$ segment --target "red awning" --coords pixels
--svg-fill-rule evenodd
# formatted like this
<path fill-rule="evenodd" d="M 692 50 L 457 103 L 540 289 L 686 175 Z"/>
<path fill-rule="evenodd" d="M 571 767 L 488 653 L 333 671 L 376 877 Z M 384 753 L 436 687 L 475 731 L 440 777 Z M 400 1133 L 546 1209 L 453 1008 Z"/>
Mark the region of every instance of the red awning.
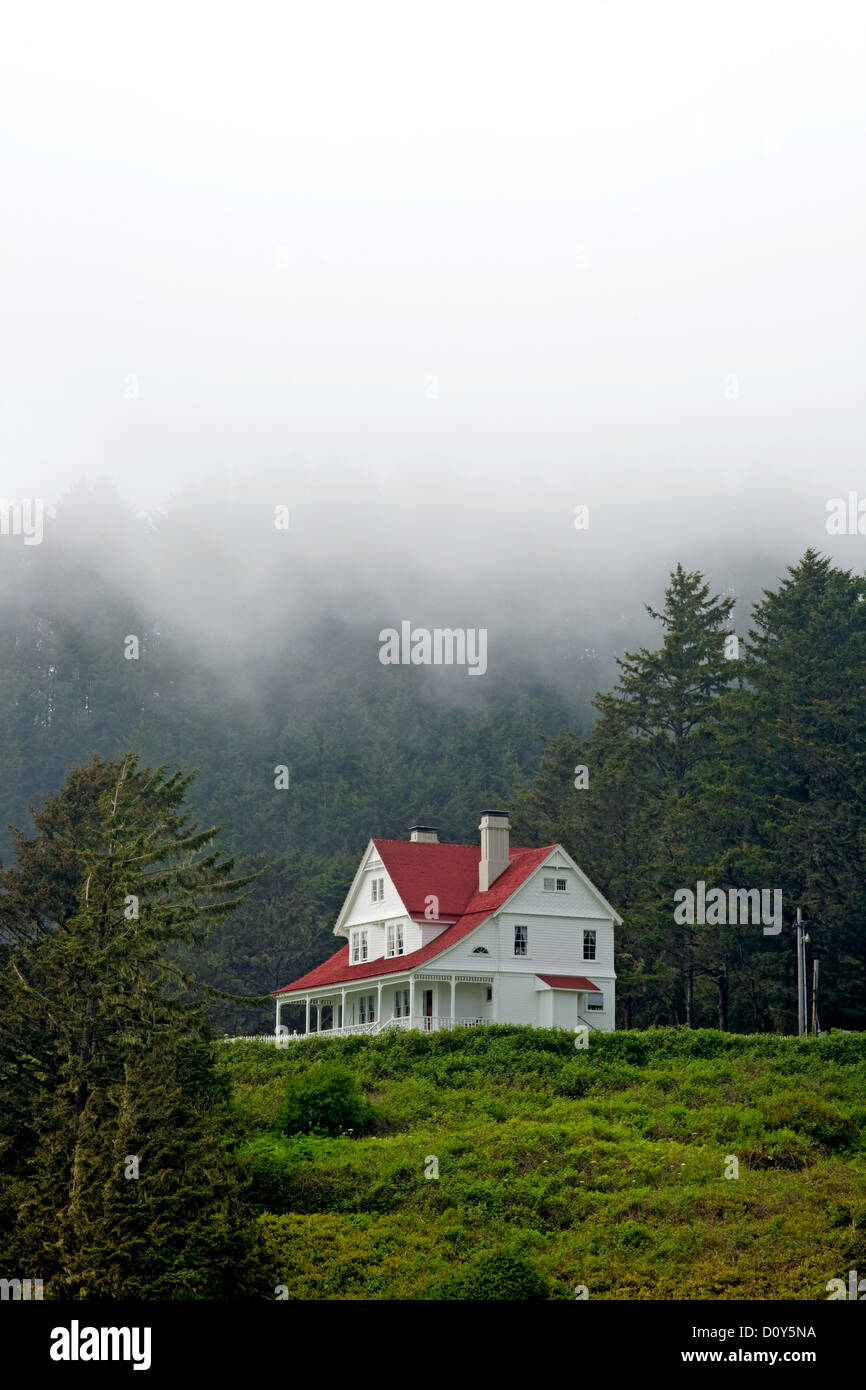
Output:
<path fill-rule="evenodd" d="M 535 977 L 544 983 L 555 989 L 588 992 L 600 992 L 597 986 L 585 977 L 577 976 L 543 974 Z"/>

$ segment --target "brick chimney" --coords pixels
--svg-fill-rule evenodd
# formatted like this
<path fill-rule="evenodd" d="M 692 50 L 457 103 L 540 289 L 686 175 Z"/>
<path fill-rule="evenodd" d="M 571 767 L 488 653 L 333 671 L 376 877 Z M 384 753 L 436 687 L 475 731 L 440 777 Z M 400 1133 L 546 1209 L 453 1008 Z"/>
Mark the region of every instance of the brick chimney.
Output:
<path fill-rule="evenodd" d="M 492 884 L 509 866 L 509 835 L 510 827 L 507 811 L 486 810 L 481 813 L 479 829 L 481 833 L 481 856 L 479 866 L 479 889 L 483 892 L 488 891 Z"/>
<path fill-rule="evenodd" d="M 417 843 L 426 843 L 439 844 L 438 828 L 419 825 L 410 827 L 410 842 Z"/>

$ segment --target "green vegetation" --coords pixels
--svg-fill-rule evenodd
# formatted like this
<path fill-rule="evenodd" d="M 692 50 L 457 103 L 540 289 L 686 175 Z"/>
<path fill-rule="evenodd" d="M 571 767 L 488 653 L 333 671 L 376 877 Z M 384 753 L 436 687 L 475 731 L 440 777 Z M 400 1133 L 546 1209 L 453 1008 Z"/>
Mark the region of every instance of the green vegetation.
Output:
<path fill-rule="evenodd" d="M 230 1120 L 227 1080 L 217 1074 L 204 1006 L 188 994 L 194 984 L 165 953 L 172 942 L 200 940 L 211 923 L 231 912 L 247 882 L 234 876 L 232 862 L 213 848 L 214 830 L 188 825 L 183 805 L 188 778 L 142 769 L 131 755 L 119 765 L 95 761 L 73 773 L 37 816 L 34 838 L 17 837 L 17 865 L 4 871 L 0 883 L 0 1091 L 0 1270 L 26 1269 L 45 1281 L 48 1298 L 196 1298 L 241 1296 L 255 1287 L 254 1234 L 226 1133 Z"/>
<path fill-rule="evenodd" d="M 497 654 L 482 682 L 455 668 L 382 668 L 375 637 L 385 620 L 380 593 L 359 590 L 348 606 L 319 593 L 293 547 L 280 547 L 248 576 L 230 563 L 202 570 L 189 560 L 188 503 L 178 500 L 152 528 L 102 486 L 80 486 L 48 518 L 44 547 L 0 547 L 0 740 L 0 855 L 15 848 L 5 826 L 18 824 L 94 752 L 118 761 L 132 747 L 149 763 L 197 769 L 191 805 L 203 824 L 221 824 L 242 873 L 260 873 L 247 900 L 193 951 L 176 943 L 174 954 L 220 994 L 209 1013 L 218 1033 L 259 1033 L 273 1021 L 263 997 L 319 964 L 334 949 L 333 924 L 369 836 L 405 837 L 409 823 L 429 820 L 451 843 L 475 841 L 480 807 L 508 806 L 516 844 L 563 843 L 624 918 L 617 935 L 617 1027 L 681 1025 L 747 1032 L 795 1030 L 791 920 L 801 906 L 820 967 L 820 1026 L 866 1028 L 866 582 L 810 550 L 779 579 L 740 560 L 721 582 L 738 587 L 718 594 L 707 576 L 675 566 L 662 598 L 662 575 L 614 621 L 563 580 L 565 622 L 558 635 L 512 616 L 491 626 L 490 645 Z M 779 938 L 726 924 L 706 932 L 673 922 L 674 893 L 700 879 L 721 889 L 772 887 L 783 892 L 785 927 Z M 123 537 L 123 566 L 105 562 L 105 536 Z M 146 576 L 175 576 L 159 602 L 150 599 Z M 226 498 L 220 535 L 237 534 L 236 510 Z M 140 636 L 140 660 L 124 659 L 125 633 Z M 290 768 L 289 790 L 274 788 L 274 766 Z M 575 788 L 577 765 L 586 765 L 588 782 Z"/>
<path fill-rule="evenodd" d="M 219 1053 L 233 1084 L 240 1159 L 251 1178 L 246 1197 L 258 1214 L 263 1278 L 270 1290 L 283 1283 L 292 1299 L 572 1298 L 583 1283 L 592 1299 L 823 1299 L 827 1280 L 866 1265 L 866 1036 L 853 1034 L 804 1039 L 665 1029 L 592 1036 L 589 1049 L 577 1051 L 571 1034 L 495 1025 L 433 1034 L 392 1033 L 373 1038 L 319 1039 L 278 1050 L 263 1043 L 221 1044 Z M 285 1098 L 348 1070 L 375 1111 L 370 1134 L 279 1134 Z M 739 1159 L 739 1178 L 724 1177 L 730 1155 Z"/>
<path fill-rule="evenodd" d="M 374 1113 L 373 1109 L 360 1092 L 354 1075 L 345 1067 L 333 1062 L 321 1062 L 310 1070 L 290 1079 L 284 1103 L 277 1117 L 277 1128 L 283 1133 L 290 1135 L 307 1132 L 332 1135 L 359 1134 L 370 1128 Z"/>
<path fill-rule="evenodd" d="M 563 843 L 624 918 L 616 934 L 617 1027 L 711 1024 L 738 1032 L 794 1031 L 797 1027 L 791 925 L 796 907 L 802 908 L 821 973 L 819 1018 L 822 1028 L 862 1029 L 866 1024 L 866 682 L 866 583 L 809 549 L 774 591 L 753 608 L 747 637 L 743 613 L 731 641 L 732 600 L 714 595 L 703 574 L 674 568 L 661 610 L 647 609 L 660 628 L 660 646 L 625 654 L 614 689 L 593 701 L 601 716 L 586 740 L 565 732 L 549 742 L 538 777 L 511 802 L 517 843 Z M 772 887 L 782 893 L 784 931 L 765 938 L 759 924 L 721 922 L 710 928 L 674 921 L 676 890 L 694 888 L 698 879 L 726 894 L 732 889 Z M 583 764 L 589 784 L 576 792 L 572 770 Z"/>

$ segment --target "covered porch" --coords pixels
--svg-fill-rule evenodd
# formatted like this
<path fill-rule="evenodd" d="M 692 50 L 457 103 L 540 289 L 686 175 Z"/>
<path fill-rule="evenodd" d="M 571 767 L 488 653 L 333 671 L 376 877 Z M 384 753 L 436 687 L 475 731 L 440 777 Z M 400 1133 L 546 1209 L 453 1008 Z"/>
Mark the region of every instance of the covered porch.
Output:
<path fill-rule="evenodd" d="M 495 1003 L 492 977 L 454 973 L 394 975 L 276 998 L 275 1040 L 290 1040 L 321 1036 L 347 1036 L 377 1033 L 394 1028 L 434 1031 L 461 1026 L 476 1026 L 495 1021 Z M 303 1007 L 303 1027 L 291 1029 L 283 1023 L 283 1011 Z"/>

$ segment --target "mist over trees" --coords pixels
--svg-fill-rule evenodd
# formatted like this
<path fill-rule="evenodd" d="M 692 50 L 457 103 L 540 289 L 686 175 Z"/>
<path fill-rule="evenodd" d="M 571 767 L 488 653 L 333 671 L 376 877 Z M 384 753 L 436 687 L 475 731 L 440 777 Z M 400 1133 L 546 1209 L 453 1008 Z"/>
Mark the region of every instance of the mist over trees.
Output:
<path fill-rule="evenodd" d="M 696 567 L 676 568 L 661 606 L 664 573 L 625 568 L 603 584 L 552 580 L 542 555 L 532 585 L 517 556 L 510 582 L 506 555 L 488 569 L 489 553 L 446 564 L 439 553 L 407 559 L 427 533 L 411 531 L 391 547 L 375 547 L 376 489 L 347 476 L 334 482 L 342 514 L 356 510 L 356 535 L 322 528 L 322 489 L 315 474 L 299 472 L 281 492 L 270 477 L 253 478 L 242 491 L 188 488 L 153 518 L 138 518 L 107 483 L 74 487 L 47 522 L 44 545 L 0 545 L 0 736 L 4 752 L 0 805 L 4 859 L 13 852 L 8 824 L 28 833 L 28 810 L 55 794 L 73 768 L 135 750 L 146 764 L 196 771 L 187 797 L 201 823 L 219 825 L 241 873 L 255 875 L 246 900 L 199 945 L 177 946 L 178 956 L 220 994 L 258 998 L 318 963 L 335 947 L 331 926 L 370 835 L 402 837 L 417 818 L 438 825 L 445 840 L 474 841 L 480 808 L 491 803 L 512 806 L 516 843 L 563 842 L 625 918 L 617 939 L 619 1026 L 671 1021 L 746 1029 L 791 1028 L 790 907 L 802 905 L 822 962 L 821 1022 L 860 1027 L 863 1009 L 862 582 L 811 551 L 780 581 L 783 566 L 733 557 L 718 587 Z M 779 940 L 743 926 L 693 929 L 672 922 L 672 894 L 700 879 L 721 885 L 783 888 L 786 928 Z M 454 667 L 386 667 L 379 662 L 379 631 L 407 619 L 418 625 L 488 628 L 489 666 L 482 680 Z M 269 1005 L 213 999 L 211 1017 L 220 1031 L 257 1031 L 271 1024 Z M 273 524 L 282 497 L 293 498 L 288 535 Z M 724 633 L 740 633 L 739 659 L 724 654 Z M 574 788 L 576 765 L 588 766 L 589 786 Z M 279 767 L 287 768 L 287 788 L 275 785 Z"/>
<path fill-rule="evenodd" d="M 618 907 L 625 922 L 617 934 L 618 1003 L 625 1026 L 663 1021 L 747 1031 L 796 1031 L 795 959 L 790 926 L 799 906 L 809 927 L 811 950 L 822 961 L 819 1018 L 823 1026 L 862 1027 L 866 1016 L 866 922 L 863 893 L 866 844 L 863 789 L 864 723 L 866 716 L 866 584 L 810 549 L 753 611 L 753 625 L 735 657 L 725 657 L 725 633 L 730 631 L 730 601 L 713 596 L 702 575 L 675 568 L 658 619 L 662 627 L 662 645 L 624 658 L 615 690 L 594 701 L 601 716 L 588 739 L 562 734 L 548 744 L 539 778 L 521 794 L 516 812 L 520 832 L 535 843 L 561 839 Z M 720 890 L 771 888 L 784 895 L 784 930 L 766 938 L 761 925 L 677 923 L 673 910 L 674 894 L 699 882 Z M 586 766 L 589 785 L 577 791 L 573 770 Z"/>

